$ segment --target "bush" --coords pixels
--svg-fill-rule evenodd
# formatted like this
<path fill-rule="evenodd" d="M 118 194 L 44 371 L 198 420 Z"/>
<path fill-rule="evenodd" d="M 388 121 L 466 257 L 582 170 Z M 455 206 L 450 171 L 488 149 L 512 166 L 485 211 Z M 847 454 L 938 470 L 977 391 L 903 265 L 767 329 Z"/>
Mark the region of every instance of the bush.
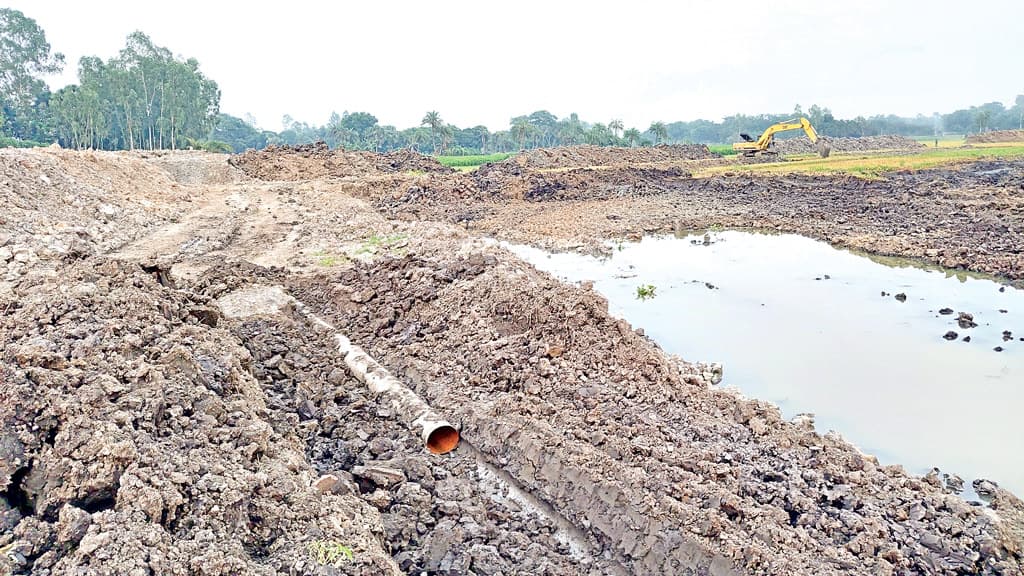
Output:
<path fill-rule="evenodd" d="M 0 148 L 7 147 L 21 148 L 44 147 L 49 145 L 49 144 L 28 140 L 22 140 L 0 135 Z"/>

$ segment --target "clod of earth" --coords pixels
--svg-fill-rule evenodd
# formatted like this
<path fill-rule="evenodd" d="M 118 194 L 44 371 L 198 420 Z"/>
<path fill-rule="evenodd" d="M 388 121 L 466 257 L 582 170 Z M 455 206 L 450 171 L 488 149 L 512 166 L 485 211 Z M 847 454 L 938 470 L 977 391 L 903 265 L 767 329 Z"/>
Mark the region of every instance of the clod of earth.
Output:
<path fill-rule="evenodd" d="M 968 329 L 973 328 L 978 326 L 978 324 L 974 322 L 974 318 L 972 314 L 964 312 L 959 312 L 957 320 L 959 327 L 963 329 Z"/>
<path fill-rule="evenodd" d="M 954 340 L 958 338 L 958 334 L 954 331 L 949 331 L 944 334 L 943 338 L 947 340 Z"/>

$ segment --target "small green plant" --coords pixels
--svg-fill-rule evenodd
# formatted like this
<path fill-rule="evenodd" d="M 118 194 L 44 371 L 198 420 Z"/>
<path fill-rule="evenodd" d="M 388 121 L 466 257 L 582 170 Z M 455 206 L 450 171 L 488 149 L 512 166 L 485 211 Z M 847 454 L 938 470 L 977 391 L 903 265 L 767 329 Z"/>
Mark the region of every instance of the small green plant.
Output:
<path fill-rule="evenodd" d="M 318 250 L 311 255 L 317 259 L 317 265 L 324 267 L 332 267 L 349 260 L 343 255 L 339 255 L 328 252 L 324 250 Z"/>
<path fill-rule="evenodd" d="M 380 236 L 375 234 L 365 241 L 361 247 L 357 249 L 356 254 L 375 254 L 381 248 L 386 250 L 399 244 L 409 238 L 404 234 L 396 234 L 385 236 Z"/>
<path fill-rule="evenodd" d="M 339 567 L 345 562 L 351 561 L 354 556 L 353 550 L 346 546 L 333 540 L 317 540 L 309 543 L 308 548 L 310 559 L 319 565 Z"/>
<path fill-rule="evenodd" d="M 637 287 L 636 292 L 636 298 L 640 300 L 647 300 L 655 297 L 656 287 L 653 285 L 648 284 L 646 285 L 642 285 Z"/>

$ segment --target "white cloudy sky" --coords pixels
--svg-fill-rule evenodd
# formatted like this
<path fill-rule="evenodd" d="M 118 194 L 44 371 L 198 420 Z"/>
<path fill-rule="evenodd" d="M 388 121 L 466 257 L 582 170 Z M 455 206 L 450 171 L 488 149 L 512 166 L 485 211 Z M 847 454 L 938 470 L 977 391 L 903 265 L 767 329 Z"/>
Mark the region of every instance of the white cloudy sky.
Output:
<path fill-rule="evenodd" d="M 840 118 L 883 113 L 930 114 L 995 100 L 1011 103 L 1024 89 L 1024 0 L 858 0 L 851 2 L 816 0 L 571 2 L 520 0 L 499 3 L 482 1 L 242 2 L 178 0 L 163 2 L 0 0 L 0 5 L 19 9 L 42 25 L 54 49 L 65 53 L 69 64 L 64 74 L 49 80 L 53 89 L 76 80 L 77 61 L 82 55 L 114 56 L 130 32 L 141 30 L 179 55 L 198 58 L 205 73 L 221 85 L 221 111 L 240 116 L 251 112 L 264 128 L 279 129 L 283 114 L 318 125 L 333 111 L 370 111 L 384 123 L 402 128 L 418 124 L 426 110 L 438 110 L 444 120 L 463 127 L 484 124 L 493 130 L 507 128 L 510 117 L 545 108 L 561 118 L 574 111 L 590 122 L 621 118 L 627 125 L 644 128 L 654 120 L 719 119 L 726 114 L 792 110 L 795 103 L 827 105 Z"/>

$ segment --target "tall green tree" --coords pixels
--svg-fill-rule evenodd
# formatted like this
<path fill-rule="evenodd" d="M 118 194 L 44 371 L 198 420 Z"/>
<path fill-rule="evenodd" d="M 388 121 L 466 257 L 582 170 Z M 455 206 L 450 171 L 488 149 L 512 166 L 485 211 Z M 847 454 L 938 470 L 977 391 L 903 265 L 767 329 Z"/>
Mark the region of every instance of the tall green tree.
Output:
<path fill-rule="evenodd" d="M 612 132 L 617 139 L 619 137 L 619 133 L 623 131 L 624 125 L 622 121 L 618 119 L 614 119 L 609 122 L 608 127 Z"/>
<path fill-rule="evenodd" d="M 635 128 L 631 128 L 624 131 L 623 137 L 628 143 L 630 147 L 635 147 L 641 138 L 641 134 L 639 130 Z"/>
<path fill-rule="evenodd" d="M 136 32 L 128 36 L 125 47 L 117 56 L 105 62 L 96 57 L 83 57 L 79 64 L 79 86 L 61 90 L 53 102 L 57 133 L 62 144 L 74 147 L 95 147 L 113 149 L 149 149 L 186 147 L 190 142 L 205 141 L 218 122 L 220 92 L 217 84 L 203 75 L 195 59 L 182 60 L 175 57 L 169 49 L 157 46 L 144 33 Z"/>
<path fill-rule="evenodd" d="M 434 154 L 437 155 L 438 150 L 436 137 L 438 132 L 444 125 L 444 123 L 437 111 L 428 111 L 421 122 L 421 126 L 427 126 L 430 128 L 431 136 L 431 140 L 433 147 Z"/>
<path fill-rule="evenodd" d="M 648 130 L 655 138 L 655 144 L 658 144 L 664 141 L 667 137 L 667 127 L 663 122 L 655 121 L 650 126 Z"/>
<path fill-rule="evenodd" d="M 32 136 L 30 126 L 38 124 L 44 120 L 32 116 L 46 110 L 38 105 L 40 99 L 47 99 L 48 89 L 41 76 L 61 72 L 64 64 L 64 56 L 59 53 L 53 53 L 44 32 L 33 19 L 27 17 L 20 11 L 8 8 L 0 8 L 0 119 L 0 133 L 4 132 L 4 125 L 12 124 L 17 128 L 11 132 L 16 136 L 25 137 Z"/>

